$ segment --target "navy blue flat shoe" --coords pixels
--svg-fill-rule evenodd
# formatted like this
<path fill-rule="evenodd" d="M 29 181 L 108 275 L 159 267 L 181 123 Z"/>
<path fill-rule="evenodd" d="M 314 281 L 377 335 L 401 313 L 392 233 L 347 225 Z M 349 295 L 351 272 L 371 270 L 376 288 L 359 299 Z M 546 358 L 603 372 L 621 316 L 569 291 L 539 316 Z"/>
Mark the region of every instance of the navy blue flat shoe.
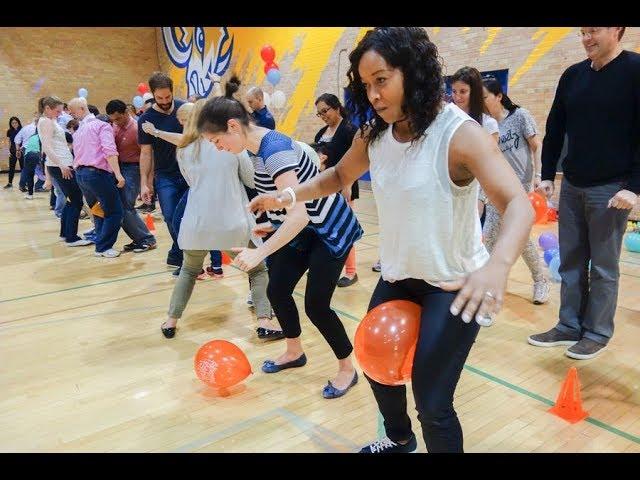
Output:
<path fill-rule="evenodd" d="M 263 327 L 258 327 L 256 330 L 259 339 L 268 340 L 276 340 L 280 339 L 285 338 L 284 332 L 280 330 L 267 329 Z"/>
<path fill-rule="evenodd" d="M 329 399 L 338 398 L 346 394 L 348 390 L 352 387 L 357 384 L 358 380 L 358 375 L 356 370 L 353 379 L 351 382 L 346 388 L 341 390 L 336 388 L 330 380 L 324 388 L 322 393 L 324 398 Z"/>
<path fill-rule="evenodd" d="M 263 363 L 262 370 L 265 373 L 276 373 L 280 371 L 285 369 L 301 367 L 307 364 L 307 360 L 306 355 L 303 353 L 299 358 L 289 362 L 283 364 L 277 365 L 273 360 L 267 360 Z"/>

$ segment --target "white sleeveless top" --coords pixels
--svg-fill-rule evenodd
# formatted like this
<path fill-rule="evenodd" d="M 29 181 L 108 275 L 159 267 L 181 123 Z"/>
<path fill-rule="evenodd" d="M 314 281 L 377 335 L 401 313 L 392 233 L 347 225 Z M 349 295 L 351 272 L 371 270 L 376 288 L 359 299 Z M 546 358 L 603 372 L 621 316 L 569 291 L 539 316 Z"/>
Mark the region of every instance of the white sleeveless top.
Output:
<path fill-rule="evenodd" d="M 474 120 L 451 102 L 445 106 L 425 132 L 424 136 L 411 147 L 411 142 L 400 143 L 393 137 L 391 125 L 368 149 L 372 187 L 379 215 L 381 275 L 384 280 L 392 282 L 409 278 L 420 279 L 434 285 L 441 281 L 458 279 L 482 267 L 489 260 L 489 255 L 482 242 L 482 234 L 477 208 L 479 183 L 475 178 L 468 186 L 460 187 L 454 184 L 449 175 L 448 156 L 449 144 L 454 133 L 463 122 Z"/>

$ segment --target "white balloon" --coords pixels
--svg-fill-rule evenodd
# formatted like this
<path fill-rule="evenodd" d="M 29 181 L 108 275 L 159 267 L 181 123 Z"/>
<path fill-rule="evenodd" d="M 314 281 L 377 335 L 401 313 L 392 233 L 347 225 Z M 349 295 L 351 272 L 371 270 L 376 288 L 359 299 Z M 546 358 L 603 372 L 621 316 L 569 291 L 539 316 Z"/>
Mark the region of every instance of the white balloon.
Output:
<path fill-rule="evenodd" d="M 272 101 L 275 108 L 281 108 L 285 106 L 286 102 L 286 98 L 285 93 L 279 90 L 277 90 L 273 92 L 272 97 Z"/>
<path fill-rule="evenodd" d="M 271 96 L 265 91 L 263 91 L 263 99 L 266 107 L 270 107 L 271 103 Z"/>

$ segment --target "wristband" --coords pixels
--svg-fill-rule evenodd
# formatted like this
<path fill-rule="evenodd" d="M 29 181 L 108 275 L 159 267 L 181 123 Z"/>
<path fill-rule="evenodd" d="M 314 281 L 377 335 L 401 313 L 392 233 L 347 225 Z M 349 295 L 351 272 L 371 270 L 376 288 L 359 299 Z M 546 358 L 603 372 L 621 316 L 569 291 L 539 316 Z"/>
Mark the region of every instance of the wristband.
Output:
<path fill-rule="evenodd" d="M 296 196 L 295 192 L 292 187 L 288 187 L 284 189 L 282 193 L 287 193 L 291 196 L 292 200 L 290 205 L 284 208 L 290 209 L 294 208 L 296 204 Z"/>

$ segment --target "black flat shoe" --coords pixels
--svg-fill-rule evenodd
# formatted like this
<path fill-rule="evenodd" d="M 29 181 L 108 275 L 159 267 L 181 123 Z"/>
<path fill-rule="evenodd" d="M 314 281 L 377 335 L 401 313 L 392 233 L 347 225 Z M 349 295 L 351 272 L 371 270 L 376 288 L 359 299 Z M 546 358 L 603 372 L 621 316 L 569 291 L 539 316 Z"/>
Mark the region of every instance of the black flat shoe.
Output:
<path fill-rule="evenodd" d="M 285 338 L 284 332 L 280 330 L 275 330 L 267 329 L 259 326 L 256 330 L 257 335 L 259 339 L 270 340 L 276 340 L 280 339 Z"/>
<path fill-rule="evenodd" d="M 164 322 L 162 326 L 161 325 L 161 330 L 164 336 L 164 337 L 169 339 L 175 337 L 176 327 L 164 327 Z"/>

